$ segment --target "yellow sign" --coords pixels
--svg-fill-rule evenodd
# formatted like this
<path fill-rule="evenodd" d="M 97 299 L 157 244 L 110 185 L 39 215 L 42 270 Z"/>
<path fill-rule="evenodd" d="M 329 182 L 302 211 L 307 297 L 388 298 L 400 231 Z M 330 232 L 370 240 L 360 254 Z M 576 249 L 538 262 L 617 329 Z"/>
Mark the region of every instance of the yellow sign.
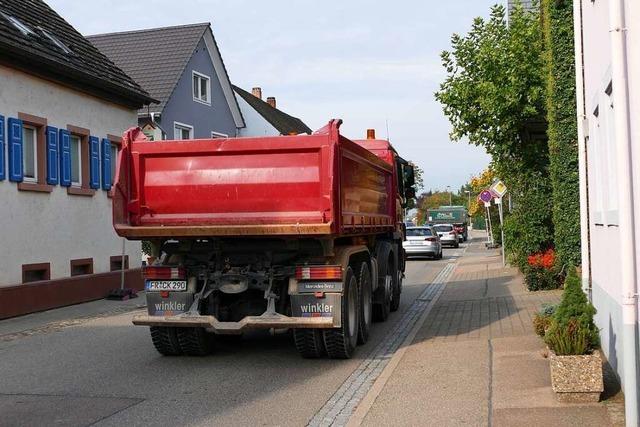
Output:
<path fill-rule="evenodd" d="M 500 180 L 498 180 L 491 186 L 491 190 L 496 196 L 502 198 L 507 191 L 507 188 L 505 184 Z"/>

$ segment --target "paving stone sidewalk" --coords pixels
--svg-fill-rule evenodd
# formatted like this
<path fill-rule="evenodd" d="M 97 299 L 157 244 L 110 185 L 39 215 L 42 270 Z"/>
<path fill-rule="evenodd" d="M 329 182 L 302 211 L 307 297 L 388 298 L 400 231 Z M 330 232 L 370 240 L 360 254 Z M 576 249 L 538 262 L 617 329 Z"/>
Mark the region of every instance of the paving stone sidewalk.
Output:
<path fill-rule="evenodd" d="M 515 268 L 503 268 L 499 250 L 487 250 L 478 239 L 470 244 L 436 304 L 373 404 L 362 424 L 366 426 L 466 425 L 511 426 L 562 425 L 598 426 L 619 425 L 610 414 L 609 405 L 601 404 L 572 405 L 558 403 L 551 389 L 548 360 L 543 357 L 544 343 L 534 334 L 531 319 L 543 303 L 557 303 L 562 291 L 529 292 L 524 288 L 522 277 Z"/>

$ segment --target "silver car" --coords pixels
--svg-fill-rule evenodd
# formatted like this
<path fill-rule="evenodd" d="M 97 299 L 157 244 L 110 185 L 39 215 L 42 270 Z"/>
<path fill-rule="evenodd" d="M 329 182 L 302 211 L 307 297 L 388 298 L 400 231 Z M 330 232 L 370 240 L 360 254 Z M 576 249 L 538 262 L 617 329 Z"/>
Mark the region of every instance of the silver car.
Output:
<path fill-rule="evenodd" d="M 410 256 L 430 256 L 436 259 L 442 259 L 442 247 L 438 234 L 434 231 L 432 227 L 426 226 L 420 227 L 407 227 L 406 232 L 406 240 L 402 243 L 408 258 Z"/>
<path fill-rule="evenodd" d="M 459 240 L 457 232 L 452 224 L 437 224 L 433 226 L 433 228 L 440 238 L 441 244 L 451 246 L 455 248 L 459 248 Z"/>

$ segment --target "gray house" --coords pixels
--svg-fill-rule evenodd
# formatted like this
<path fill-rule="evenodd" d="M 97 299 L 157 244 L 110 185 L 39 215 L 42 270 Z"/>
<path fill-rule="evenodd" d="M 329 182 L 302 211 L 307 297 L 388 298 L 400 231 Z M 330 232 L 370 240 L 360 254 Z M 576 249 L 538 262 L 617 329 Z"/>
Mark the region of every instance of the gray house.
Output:
<path fill-rule="evenodd" d="M 209 23 L 95 35 L 87 37 L 97 48 L 160 102 L 138 110 L 139 124 L 147 136 L 154 139 L 183 139 L 237 136 L 240 129 L 246 126 Z"/>

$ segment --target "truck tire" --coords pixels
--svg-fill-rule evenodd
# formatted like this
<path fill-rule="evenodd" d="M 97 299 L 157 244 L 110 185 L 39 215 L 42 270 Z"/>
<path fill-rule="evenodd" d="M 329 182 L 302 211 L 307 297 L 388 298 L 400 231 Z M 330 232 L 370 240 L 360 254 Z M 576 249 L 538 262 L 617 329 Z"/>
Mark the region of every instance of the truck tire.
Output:
<path fill-rule="evenodd" d="M 391 307 L 392 289 L 393 278 L 392 274 L 394 269 L 393 264 L 394 264 L 390 245 L 384 244 L 379 247 L 377 252 L 379 263 L 379 270 L 378 275 L 380 282 L 377 290 L 374 295 L 373 320 L 382 322 L 386 321 L 389 315 Z"/>
<path fill-rule="evenodd" d="M 213 352 L 213 335 L 206 332 L 204 328 L 194 327 L 186 327 L 184 328 L 178 328 L 177 336 L 180 347 L 183 353 L 190 356 L 204 356 Z"/>
<path fill-rule="evenodd" d="M 295 345 L 297 350 L 302 357 L 311 359 L 324 357 L 326 353 L 323 334 L 321 329 L 294 329 L 293 333 Z"/>
<path fill-rule="evenodd" d="M 359 272 L 358 286 L 359 296 L 359 307 L 360 305 L 359 316 L 358 344 L 364 344 L 368 341 L 369 337 L 373 314 L 373 297 L 371 276 L 368 262 L 363 262 L 360 267 Z"/>
<path fill-rule="evenodd" d="M 355 350 L 358 341 L 359 321 L 358 286 L 358 282 L 354 274 L 352 269 L 348 267 L 345 274 L 343 295 L 341 303 L 341 328 L 323 329 L 324 341 L 327 353 L 330 358 L 341 359 L 347 359 L 351 358 Z"/>
<path fill-rule="evenodd" d="M 394 312 L 398 310 L 400 305 L 400 300 L 402 288 L 402 280 L 403 274 L 400 270 L 396 268 L 394 273 L 392 276 L 394 279 L 391 287 L 392 291 L 392 297 L 390 305 L 390 311 Z"/>
<path fill-rule="evenodd" d="M 177 356 L 183 354 L 179 344 L 176 332 L 176 328 L 166 327 L 151 326 L 150 329 L 151 338 L 154 346 L 159 353 L 166 356 Z"/>

